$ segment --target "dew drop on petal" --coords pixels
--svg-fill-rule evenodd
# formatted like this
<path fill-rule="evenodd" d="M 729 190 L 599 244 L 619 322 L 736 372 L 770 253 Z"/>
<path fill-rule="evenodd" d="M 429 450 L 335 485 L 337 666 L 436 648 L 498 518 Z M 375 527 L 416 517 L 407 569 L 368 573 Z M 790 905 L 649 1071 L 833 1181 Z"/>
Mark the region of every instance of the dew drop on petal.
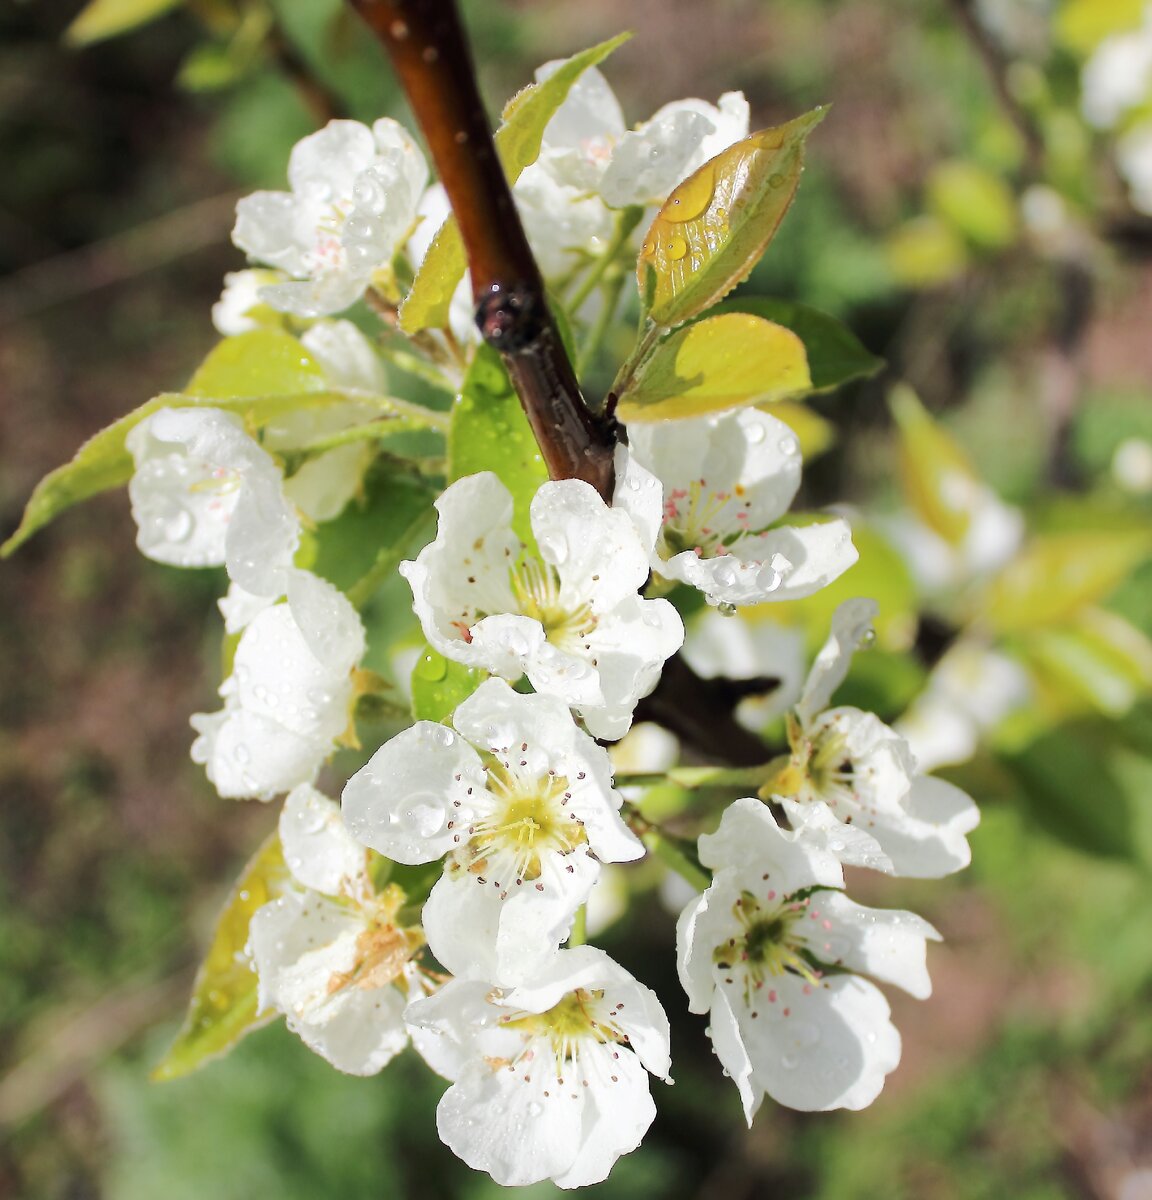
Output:
<path fill-rule="evenodd" d="M 797 439 L 793 437 L 785 437 L 780 439 L 778 446 L 779 453 L 789 457 L 796 455 L 799 450 L 799 445 Z"/>
<path fill-rule="evenodd" d="M 418 838 L 429 838 L 440 832 L 444 822 L 444 811 L 440 798 L 432 793 L 421 793 L 417 792 L 407 797 L 400 808 L 390 814 L 390 825 Z"/>
<path fill-rule="evenodd" d="M 719 615 L 727 617 L 735 616 L 737 612 L 737 606 L 728 602 L 722 602 L 716 607 Z"/>
<path fill-rule="evenodd" d="M 749 443 L 758 444 L 765 442 L 767 432 L 763 424 L 755 423 L 749 426 L 746 431 L 746 438 Z"/>

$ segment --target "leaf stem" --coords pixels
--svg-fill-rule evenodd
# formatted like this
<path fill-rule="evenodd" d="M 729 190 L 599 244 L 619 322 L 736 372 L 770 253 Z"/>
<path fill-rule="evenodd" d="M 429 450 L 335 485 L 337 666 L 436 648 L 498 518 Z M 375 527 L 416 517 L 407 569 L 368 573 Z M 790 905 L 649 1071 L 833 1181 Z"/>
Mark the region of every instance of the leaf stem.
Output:
<path fill-rule="evenodd" d="M 619 212 L 613 239 L 603 254 L 593 264 L 573 295 L 567 302 L 569 312 L 575 313 L 593 291 L 609 268 L 615 266 L 632 233 L 645 212 L 641 206 L 628 206 Z"/>

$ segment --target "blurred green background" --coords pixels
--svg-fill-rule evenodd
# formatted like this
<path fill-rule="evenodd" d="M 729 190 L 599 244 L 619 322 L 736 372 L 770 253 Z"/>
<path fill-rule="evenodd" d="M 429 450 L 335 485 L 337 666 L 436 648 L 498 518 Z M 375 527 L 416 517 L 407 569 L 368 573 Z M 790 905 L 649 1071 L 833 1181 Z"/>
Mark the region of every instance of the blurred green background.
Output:
<path fill-rule="evenodd" d="M 1130 467 L 1152 452 L 1152 234 L 1127 203 L 1105 140 L 1078 118 L 1078 66 L 1109 27 L 1139 22 L 1138 5 L 1027 0 L 715 0 L 478 0 L 464 6 L 493 111 L 544 62 L 630 28 L 637 35 L 606 67 L 632 121 L 674 98 L 743 88 L 760 127 L 830 101 L 797 202 L 752 287 L 834 312 L 889 364 L 885 373 L 813 403 L 836 429 L 835 445 L 810 465 L 806 498 L 882 515 L 899 505 L 898 438 L 885 401 L 893 379 L 908 381 L 988 483 L 1043 533 L 1146 534 L 1152 526 L 1152 481 Z M 176 573 L 137 555 L 125 497 L 114 493 L 73 511 L 0 567 L 0 1193 L 31 1200 L 481 1198 L 501 1190 L 438 1147 L 432 1110 L 443 1086 L 409 1053 L 374 1080 L 342 1078 L 277 1025 L 253 1034 L 231 1057 L 179 1082 L 151 1084 L 147 1074 L 176 1030 L 197 958 L 231 879 L 277 815 L 270 807 L 221 803 L 188 758 L 188 713 L 215 706 L 221 581 L 211 573 Z M 859 877 L 860 899 L 922 911 L 946 937 L 930 958 L 936 994 L 925 1004 L 893 998 L 905 1061 L 867 1113 L 806 1116 L 766 1105 L 750 1132 L 708 1048 L 701 1020 L 674 1013 L 674 1088 L 658 1090 L 659 1118 L 645 1142 L 595 1194 L 715 1198 L 1152 1199 L 1152 717 L 1141 641 L 1108 672 L 1079 643 L 1046 680 L 1042 719 L 956 773 L 985 810 L 971 870 L 940 885 Z M 335 112 L 366 119 L 403 110 L 380 54 L 334 0 L 102 3 L 64 38 L 78 5 L 45 0 L 0 9 L 0 527 L 9 533 L 35 481 L 105 423 L 186 377 L 216 339 L 208 316 L 224 272 L 242 265 L 228 238 L 235 198 L 254 187 L 281 187 L 290 145 Z M 933 632 L 957 626 L 948 604 L 908 594 L 906 619 L 860 685 L 888 718 L 899 713 L 934 661 Z M 677 1009 L 672 920 L 650 892 L 600 942 Z M 1118 570 L 1086 582 L 1091 603 L 1152 635 L 1152 574 L 1140 536 Z M 1092 573 L 1071 562 L 1072 584 Z"/>

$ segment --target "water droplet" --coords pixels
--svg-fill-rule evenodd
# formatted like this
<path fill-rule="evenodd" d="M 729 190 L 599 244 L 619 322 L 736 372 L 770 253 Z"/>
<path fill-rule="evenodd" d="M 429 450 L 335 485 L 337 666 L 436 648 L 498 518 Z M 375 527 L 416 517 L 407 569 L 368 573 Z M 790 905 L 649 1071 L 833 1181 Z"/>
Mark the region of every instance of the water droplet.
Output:
<path fill-rule="evenodd" d="M 419 660 L 416 670 L 421 678 L 431 681 L 438 681 L 444 679 L 447 673 L 447 660 L 441 655 L 431 650 Z"/>
<path fill-rule="evenodd" d="M 691 220 L 699 216 L 705 211 L 712 199 L 715 191 L 714 180 L 714 172 L 706 169 L 689 178 L 677 188 L 664 214 L 669 221 L 680 223 Z"/>
<path fill-rule="evenodd" d="M 532 1117 L 539 1117 L 543 1112 L 543 1107 L 540 1103 L 533 1101 L 528 1106 L 528 1114 Z"/>
<path fill-rule="evenodd" d="M 796 455 L 799 450 L 798 440 L 793 437 L 785 437 L 780 440 L 778 444 L 778 449 L 780 453 L 788 457 Z"/>
<path fill-rule="evenodd" d="M 723 602 L 718 605 L 717 610 L 720 615 L 727 617 L 735 616 L 737 612 L 737 606 L 728 602 Z"/>
<path fill-rule="evenodd" d="M 765 426 L 758 421 L 749 424 L 746 430 L 746 438 L 749 443 L 754 444 L 759 444 L 765 441 L 767 434 Z"/>
<path fill-rule="evenodd" d="M 163 521 L 163 533 L 166 540 L 173 543 L 185 542 L 190 536 L 194 526 L 193 518 L 187 510 L 179 509 Z"/>
<path fill-rule="evenodd" d="M 776 188 L 782 186 L 785 181 L 785 175 L 778 173 L 773 173 L 769 178 L 768 182 L 771 187 Z"/>
<path fill-rule="evenodd" d="M 677 236 L 673 236 L 664 243 L 664 247 L 667 257 L 672 260 L 677 261 L 685 257 L 688 249 L 688 244 L 684 238 Z"/>
<path fill-rule="evenodd" d="M 860 642 L 861 649 L 870 649 L 876 644 L 876 633 L 873 628 L 869 628 L 862 636 Z"/>
<path fill-rule="evenodd" d="M 737 579 L 737 574 L 734 568 L 725 563 L 716 568 L 714 578 L 718 585 L 725 587 L 729 587 L 735 584 Z"/>
<path fill-rule="evenodd" d="M 243 766 L 247 764 L 251 761 L 251 751 L 245 744 L 239 744 L 234 748 L 233 755 L 234 759 L 239 765 Z"/>
<path fill-rule="evenodd" d="M 416 792 L 408 796 L 400 808 L 391 814 L 391 825 L 400 827 L 405 832 L 420 838 L 429 838 L 441 831 L 444 821 L 444 810 L 439 796 L 429 793 Z"/>

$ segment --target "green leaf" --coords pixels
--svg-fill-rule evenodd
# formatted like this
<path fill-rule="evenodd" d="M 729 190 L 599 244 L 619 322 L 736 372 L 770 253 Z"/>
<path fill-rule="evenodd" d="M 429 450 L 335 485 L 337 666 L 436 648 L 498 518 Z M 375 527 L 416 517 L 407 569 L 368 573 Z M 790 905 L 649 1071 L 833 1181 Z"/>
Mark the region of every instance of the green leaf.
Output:
<path fill-rule="evenodd" d="M 130 31 L 155 19 L 179 5 L 183 0 L 90 0 L 64 32 L 64 40 L 72 46 L 82 46 Z"/>
<path fill-rule="evenodd" d="M 274 832 L 245 866 L 217 922 L 211 946 L 197 974 L 184 1024 L 170 1050 L 152 1073 L 153 1080 L 169 1080 L 183 1076 L 231 1049 L 243 1036 L 275 1017 L 275 1012 L 257 1015 L 257 978 L 245 954 L 251 918 L 258 908 L 281 894 L 291 877 L 284 860 L 279 836 Z"/>
<path fill-rule="evenodd" d="M 1082 611 L 1071 624 L 1051 628 L 1040 628 L 1018 639 L 1016 647 L 1037 676 L 1041 690 L 1054 698 L 1058 712 L 1070 713 L 1087 706 L 1105 715 L 1121 716 L 1152 688 L 1152 641 L 1122 617 L 1102 609 L 1089 608 Z"/>
<path fill-rule="evenodd" d="M 1145 0 L 1066 0 L 1055 17 L 1054 27 L 1058 39 L 1067 48 L 1084 56 L 1089 55 L 1101 41 L 1114 34 L 1136 30 L 1141 24 Z"/>
<path fill-rule="evenodd" d="M 514 184 L 523 172 L 538 157 L 545 127 L 567 97 L 573 85 L 587 69 L 600 63 L 632 35 L 622 34 L 568 59 L 547 80 L 529 85 L 510 100 L 503 113 L 503 122 L 495 134 L 496 148 L 509 183 Z M 445 328 L 448 324 L 450 300 L 467 266 L 462 239 L 454 217 L 449 216 L 437 233 L 417 273 L 410 291 L 400 309 L 400 327 L 410 335 L 427 328 Z"/>
<path fill-rule="evenodd" d="M 893 389 L 889 402 L 898 427 L 898 462 L 904 490 L 910 506 L 922 522 L 952 545 L 962 542 L 968 531 L 973 506 L 984 487 L 960 446 L 928 413 L 910 388 L 901 385 Z"/>
<path fill-rule="evenodd" d="M 687 418 L 801 394 L 811 388 L 811 382 L 803 343 L 795 333 L 760 317 L 744 313 L 734 312 L 703 319 L 675 332 L 662 341 L 634 373 L 619 400 L 617 415 L 624 423 Z"/>
<path fill-rule="evenodd" d="M 813 391 L 828 391 L 852 380 L 873 375 L 884 365 L 884 360 L 871 354 L 845 325 L 831 315 L 810 306 L 788 300 L 760 297 L 738 297 L 721 304 L 711 311 L 715 314 L 741 312 L 753 314 L 791 330 L 804 344 Z"/>
<path fill-rule="evenodd" d="M 298 339 L 280 329 L 262 328 L 225 339 L 216 345 L 193 375 L 184 391 L 191 395 L 221 399 L 326 391 L 330 387 L 321 368 Z"/>
<path fill-rule="evenodd" d="M 1105 530 L 1056 533 L 1036 536 L 990 585 L 984 601 L 985 619 L 1000 633 L 1026 633 L 1042 625 L 1053 625 L 1070 620 L 1114 591 L 1152 551 L 1152 538 L 1144 531 Z"/>
<path fill-rule="evenodd" d="M 471 695 L 487 676 L 485 671 L 470 668 L 446 658 L 427 644 L 413 669 L 411 680 L 412 710 L 414 719 L 444 722 L 449 718 L 461 702 Z"/>
<path fill-rule="evenodd" d="M 1024 751 L 1001 758 L 1004 764 L 1022 787 L 1023 799 L 1032 818 L 1049 833 L 1078 850 L 1098 856 L 1131 860 L 1136 852 L 1133 828 L 1132 799 L 1112 768 L 1116 738 L 1107 727 L 1085 722 L 1064 725 L 1032 741 Z"/>
<path fill-rule="evenodd" d="M 784 125 L 760 131 L 724 150 L 674 189 L 660 209 L 645 238 L 636 268 L 641 296 L 650 298 L 647 315 L 659 326 L 673 327 L 709 308 L 748 275 L 772 239 L 795 194 L 802 170 L 804 143 L 809 133 L 826 116 L 827 108 L 819 108 Z"/>
<path fill-rule="evenodd" d="M 548 474 L 530 426 L 497 352 L 487 345 L 480 345 L 453 408 L 449 445 L 449 480 L 483 471 L 493 471 L 511 492 L 514 503 L 513 529 L 527 546 L 534 545 L 529 519 L 530 501 L 541 484 L 547 480 Z"/>
<path fill-rule="evenodd" d="M 345 403 L 348 397 L 330 390 L 318 366 L 295 338 L 277 329 L 263 329 L 224 340 L 209 354 L 183 393 L 166 393 L 153 398 L 84 442 L 71 461 L 50 472 L 36 485 L 17 531 L 0 547 L 0 557 L 8 557 L 34 533 L 70 507 L 101 492 L 125 484 L 133 472 L 133 460 L 125 445 L 128 432 L 148 416 L 163 407 L 216 407 L 237 413 L 256 428 L 286 413 L 305 407 Z"/>
<path fill-rule="evenodd" d="M 964 243 L 955 229 L 934 215 L 921 215 L 904 223 L 887 238 L 884 247 L 890 270 L 898 282 L 910 288 L 930 288 L 950 281 L 960 275 L 968 265 L 969 255 Z"/>
<path fill-rule="evenodd" d="M 306 536 L 304 549 L 297 557 L 297 563 L 328 580 L 360 604 L 371 598 L 366 581 L 382 582 L 409 551 L 415 533 L 431 520 L 436 492 L 426 480 L 402 470 L 386 460 L 378 460 L 367 472 L 360 495 L 352 500 L 338 517 L 322 524 Z"/>
<path fill-rule="evenodd" d="M 1012 244 L 1018 235 L 1017 209 L 1013 193 L 1002 178 L 971 161 L 949 160 L 938 164 L 933 168 L 927 184 L 927 201 L 932 210 L 973 245 L 984 250 L 997 250 Z"/>

